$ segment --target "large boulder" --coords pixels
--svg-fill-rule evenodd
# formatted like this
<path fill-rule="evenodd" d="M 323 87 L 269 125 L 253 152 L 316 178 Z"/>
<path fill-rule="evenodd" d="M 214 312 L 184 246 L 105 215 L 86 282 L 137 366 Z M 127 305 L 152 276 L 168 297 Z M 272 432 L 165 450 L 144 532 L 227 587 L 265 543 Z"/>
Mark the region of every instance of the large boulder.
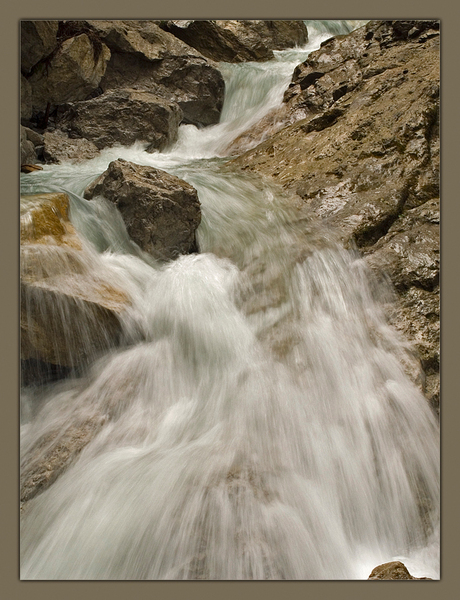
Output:
<path fill-rule="evenodd" d="M 33 21 L 24 19 L 21 23 L 20 37 L 21 49 L 21 71 L 26 74 L 30 73 L 34 66 L 53 52 L 57 46 L 58 21 L 53 21 L 39 20 Z"/>
<path fill-rule="evenodd" d="M 116 145 L 131 145 L 137 141 L 145 142 L 148 146 L 147 151 L 161 150 L 174 142 L 177 138 L 178 128 L 182 118 L 182 111 L 176 103 L 167 101 L 149 92 L 135 89 L 110 90 L 104 94 L 82 102 L 69 103 L 61 108 L 58 123 L 60 129 L 68 133 L 71 138 L 84 138 L 90 141 L 99 149 Z"/>
<path fill-rule="evenodd" d="M 23 196 L 21 200 L 21 358 L 28 366 L 40 363 L 71 368 L 83 365 L 101 351 L 117 344 L 121 335 L 121 315 L 130 303 L 124 292 L 116 287 L 103 273 L 94 270 L 93 259 L 87 255 L 79 237 L 69 220 L 69 200 L 66 194 L 55 193 Z"/>
<path fill-rule="evenodd" d="M 63 41 L 57 51 L 48 61 L 37 66 L 28 80 L 32 88 L 32 101 L 34 113 L 45 111 L 48 105 L 55 106 L 71 101 L 85 100 L 97 88 L 106 68 L 107 63 L 110 57 L 110 51 L 105 44 L 95 44 L 85 33 Z"/>
<path fill-rule="evenodd" d="M 348 246 L 360 248 L 375 272 L 386 274 L 398 291 L 398 302 L 389 312 L 393 323 L 417 348 L 426 376 L 425 392 L 434 406 L 439 400 L 438 354 L 439 350 L 439 218 L 437 214 L 439 198 L 439 77 L 440 73 L 439 26 L 438 21 L 372 21 L 349 35 L 331 39 L 296 69 L 277 124 L 281 129 L 263 142 L 232 161 L 233 165 L 269 176 L 302 199 L 303 203 Z"/>
<path fill-rule="evenodd" d="M 205 58 L 197 51 L 182 42 L 171 34 L 162 30 L 152 21 L 70 21 L 65 23 L 66 31 L 75 33 L 85 31 L 96 36 L 111 49 L 112 56 L 100 85 L 102 91 L 129 87 L 150 92 L 170 102 L 177 102 L 183 113 L 183 122 L 203 126 L 214 124 L 219 121 L 224 99 L 225 86 L 222 75 L 215 64 Z"/>
<path fill-rule="evenodd" d="M 164 22 L 162 27 L 198 50 L 205 56 L 213 60 L 228 62 L 259 61 L 271 60 L 274 56 L 273 50 L 280 50 L 300 45 L 304 45 L 308 39 L 307 30 L 303 21 L 235 20 L 173 20 Z"/>
<path fill-rule="evenodd" d="M 186 182 L 161 170 L 151 167 L 138 165 L 119 159 L 110 163 L 106 171 L 87 188 L 84 195 L 86 199 L 102 196 L 116 205 L 122 216 L 129 235 L 142 249 L 160 260 L 175 259 L 178 255 L 192 252 L 196 249 L 195 232 L 201 220 L 200 204 L 196 190 Z"/>

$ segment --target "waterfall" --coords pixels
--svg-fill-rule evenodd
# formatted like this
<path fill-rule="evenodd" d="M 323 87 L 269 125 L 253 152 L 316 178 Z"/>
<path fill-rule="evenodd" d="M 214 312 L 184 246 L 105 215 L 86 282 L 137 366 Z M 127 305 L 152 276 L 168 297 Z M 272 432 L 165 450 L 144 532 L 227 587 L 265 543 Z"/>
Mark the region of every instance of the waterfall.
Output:
<path fill-rule="evenodd" d="M 366 579 L 374 566 L 401 557 L 413 575 L 439 578 L 439 427 L 425 399 L 403 371 L 404 341 L 388 326 L 377 297 L 388 290 L 377 287 L 359 254 L 342 249 L 326 232 L 291 208 L 289 197 L 258 177 L 228 169 L 224 151 L 229 142 L 279 103 L 294 67 L 331 35 L 352 30 L 356 22 L 309 22 L 310 41 L 306 47 L 276 53 L 274 62 L 221 65 L 228 90 L 220 124 L 202 130 L 185 124 L 175 146 L 164 153 L 148 154 L 141 145 L 108 149 L 82 164 L 47 165 L 43 171 L 22 178 L 22 192 L 67 191 L 71 201 L 71 220 L 85 244 L 85 267 L 116 284 L 132 301 L 122 320 L 121 345 L 97 354 L 87 370 L 73 372 L 65 379 L 37 388 L 24 388 L 21 397 L 21 455 L 25 466 L 74 432 L 88 432 L 89 440 L 73 463 L 50 487 L 27 502 L 21 524 L 21 579 Z M 163 169 L 188 181 L 198 190 L 203 219 L 197 233 L 200 252 L 161 266 L 130 243 L 119 214 L 100 200 L 83 200 L 83 189 L 117 157 Z"/>

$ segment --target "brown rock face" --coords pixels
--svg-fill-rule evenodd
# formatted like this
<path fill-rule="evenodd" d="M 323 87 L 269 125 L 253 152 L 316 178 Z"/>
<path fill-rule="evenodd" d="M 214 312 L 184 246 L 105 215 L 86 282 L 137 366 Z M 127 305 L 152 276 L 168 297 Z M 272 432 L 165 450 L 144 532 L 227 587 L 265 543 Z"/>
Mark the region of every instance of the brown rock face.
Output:
<path fill-rule="evenodd" d="M 69 160 L 77 162 L 84 160 L 93 158 L 99 154 L 98 148 L 91 141 L 84 139 L 72 139 L 62 132 L 58 130 L 51 132 L 45 132 L 43 137 L 44 141 L 43 155 L 46 162 L 53 163 L 58 163 L 64 160 Z"/>
<path fill-rule="evenodd" d="M 29 164 L 33 164 L 37 159 L 34 143 L 28 139 L 27 133 L 27 129 L 20 125 L 20 143 L 21 161 L 21 165 Z"/>
<path fill-rule="evenodd" d="M 399 303 L 391 312 L 393 322 L 417 347 L 426 375 L 426 394 L 435 403 L 438 396 L 437 368 L 439 349 L 439 130 L 439 23 L 435 21 L 373 21 L 349 35 L 331 39 L 296 68 L 291 85 L 285 95 L 285 104 L 279 115 L 278 127 L 284 127 L 265 141 L 234 160 L 234 165 L 269 176 L 289 190 L 296 192 L 324 224 L 336 231 L 345 244 L 359 247 L 376 273 L 387 275 L 398 291 Z"/>
<path fill-rule="evenodd" d="M 27 121 L 31 117 L 33 113 L 32 102 L 32 89 L 27 79 L 21 74 L 21 82 L 20 86 L 21 92 L 21 120 Z"/>
<path fill-rule="evenodd" d="M 181 109 L 183 122 L 204 126 L 218 123 L 222 109 L 225 89 L 223 78 L 216 65 L 208 61 L 198 52 L 169 33 L 160 29 L 153 21 L 84 21 L 80 22 L 67 22 L 67 27 L 74 27 L 75 31 L 90 30 L 110 48 L 112 55 L 106 72 L 100 84 L 101 90 L 106 91 L 121 88 L 133 88 L 150 92 L 169 102 L 176 102 Z"/>
<path fill-rule="evenodd" d="M 200 21 L 167 21 L 162 27 L 198 50 L 205 56 L 213 60 L 229 62 L 258 61 L 269 60 L 273 58 L 273 50 L 279 50 L 305 44 L 308 39 L 307 29 L 302 21 L 229 20 L 202 20 Z"/>
<path fill-rule="evenodd" d="M 58 21 L 37 21 L 23 20 L 21 23 L 20 43 L 21 41 L 21 71 L 26 74 L 41 60 L 49 55 L 57 47 Z"/>
<path fill-rule="evenodd" d="M 49 103 L 54 106 L 62 104 L 66 102 L 83 100 L 98 87 L 100 81 L 105 72 L 106 66 L 110 56 L 110 50 L 103 43 L 98 49 L 86 33 L 63 41 L 55 55 L 52 56 L 48 63 L 39 65 L 28 80 L 32 88 L 32 103 L 34 112 L 44 111 Z"/>
<path fill-rule="evenodd" d="M 41 362 L 62 367 L 74 367 L 83 364 L 101 350 L 117 344 L 121 334 L 120 316 L 129 303 L 127 296 L 99 274 L 89 269 L 90 261 L 68 217 L 69 200 L 66 194 L 42 194 L 22 197 L 21 210 L 21 360 Z"/>
<path fill-rule="evenodd" d="M 89 199 L 100 195 L 115 203 L 123 218 L 129 235 L 143 250 L 162 260 L 169 260 L 193 251 L 195 247 L 195 232 L 201 220 L 200 204 L 196 190 L 186 182 L 161 170 L 150 167 L 137 165 L 120 159 L 109 164 L 108 169 L 85 190 L 85 198 Z"/>
<path fill-rule="evenodd" d="M 132 89 L 124 89 L 107 92 L 101 96 L 85 101 L 67 105 L 62 109 L 59 122 L 60 128 L 68 133 L 71 138 L 84 138 L 90 141 L 99 149 L 113 146 L 117 144 L 130 145 L 137 141 L 149 143 L 148 151 L 161 150 L 175 141 L 182 116 L 182 112 L 176 103 L 168 102 L 149 92 Z"/>
<path fill-rule="evenodd" d="M 402 562 L 396 561 L 391 562 L 380 565 L 374 569 L 367 580 L 426 580 L 431 579 L 425 577 L 419 578 L 413 577 Z"/>

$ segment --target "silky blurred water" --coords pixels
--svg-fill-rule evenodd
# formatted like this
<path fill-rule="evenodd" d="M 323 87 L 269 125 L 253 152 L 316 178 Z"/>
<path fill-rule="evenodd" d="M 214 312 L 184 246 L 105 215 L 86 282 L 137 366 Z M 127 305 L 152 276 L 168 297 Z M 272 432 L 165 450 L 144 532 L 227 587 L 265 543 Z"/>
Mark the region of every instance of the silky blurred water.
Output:
<path fill-rule="evenodd" d="M 177 145 L 165 153 L 147 154 L 142 145 L 105 150 L 98 158 L 82 163 L 50 166 L 22 180 L 22 193 L 67 190 L 71 199 L 71 220 L 84 242 L 84 262 L 89 270 L 102 274 L 131 298 L 123 319 L 122 345 L 97 356 L 90 368 L 43 389 L 25 388 L 21 398 L 21 452 L 24 468 L 59 443 L 71 429 L 96 423 L 93 436 L 69 468 L 45 491 L 26 503 L 21 526 L 21 579 L 366 579 L 376 565 L 399 557 L 414 575 L 439 578 L 439 433 L 437 421 L 418 389 L 400 367 L 408 351 L 405 344 L 387 324 L 376 298 L 375 284 L 358 254 L 344 250 L 293 207 L 282 192 L 257 177 L 230 171 L 221 152 L 234 137 L 279 103 L 295 66 L 332 34 L 345 33 L 359 22 L 307 22 L 310 38 L 307 48 L 279 52 L 272 62 L 222 66 L 228 91 L 220 124 L 203 130 L 183 125 Z M 118 157 L 175 173 L 196 187 L 202 207 L 202 222 L 197 233 L 200 252 L 161 266 L 131 243 L 118 212 L 102 199 L 83 200 L 83 189 Z"/>

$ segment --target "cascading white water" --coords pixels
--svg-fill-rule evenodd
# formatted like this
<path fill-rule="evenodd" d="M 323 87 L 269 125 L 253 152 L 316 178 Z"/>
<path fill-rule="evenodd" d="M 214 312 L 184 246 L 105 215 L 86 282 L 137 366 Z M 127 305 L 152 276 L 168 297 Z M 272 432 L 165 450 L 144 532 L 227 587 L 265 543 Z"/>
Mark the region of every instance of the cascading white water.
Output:
<path fill-rule="evenodd" d="M 423 396 L 405 375 L 400 364 L 406 347 L 385 322 L 362 259 L 342 249 L 309 222 L 298 217 L 277 189 L 254 177 L 229 171 L 216 155 L 227 142 L 282 96 L 281 80 L 328 34 L 323 21 L 316 33 L 311 25 L 309 49 L 278 53 L 276 64 L 226 66 L 228 95 L 221 124 L 203 131 L 186 125 L 175 148 L 164 154 L 146 154 L 141 146 L 112 149 L 83 165 L 50 166 L 24 180 L 23 191 L 64 189 L 71 193 L 72 223 L 88 242 L 88 261 L 129 294 L 132 303 L 124 319 L 125 345 L 101 355 L 88 372 L 49 386 L 45 391 L 25 390 L 22 396 L 22 455 L 27 460 L 41 439 L 59 440 L 73 425 L 99 423 L 94 435 L 73 464 L 48 489 L 28 502 L 24 511 L 21 535 L 21 578 L 34 579 L 363 579 L 378 564 L 400 556 L 414 575 L 438 578 L 439 462 L 439 427 Z M 99 200 L 88 202 L 80 196 L 86 185 L 117 157 L 165 169 L 191 182 L 199 191 L 203 220 L 197 233 L 201 252 L 161 266 L 132 248 L 118 215 Z M 242 99 L 246 68 L 274 78 L 272 83 L 250 84 L 258 90 Z"/>

